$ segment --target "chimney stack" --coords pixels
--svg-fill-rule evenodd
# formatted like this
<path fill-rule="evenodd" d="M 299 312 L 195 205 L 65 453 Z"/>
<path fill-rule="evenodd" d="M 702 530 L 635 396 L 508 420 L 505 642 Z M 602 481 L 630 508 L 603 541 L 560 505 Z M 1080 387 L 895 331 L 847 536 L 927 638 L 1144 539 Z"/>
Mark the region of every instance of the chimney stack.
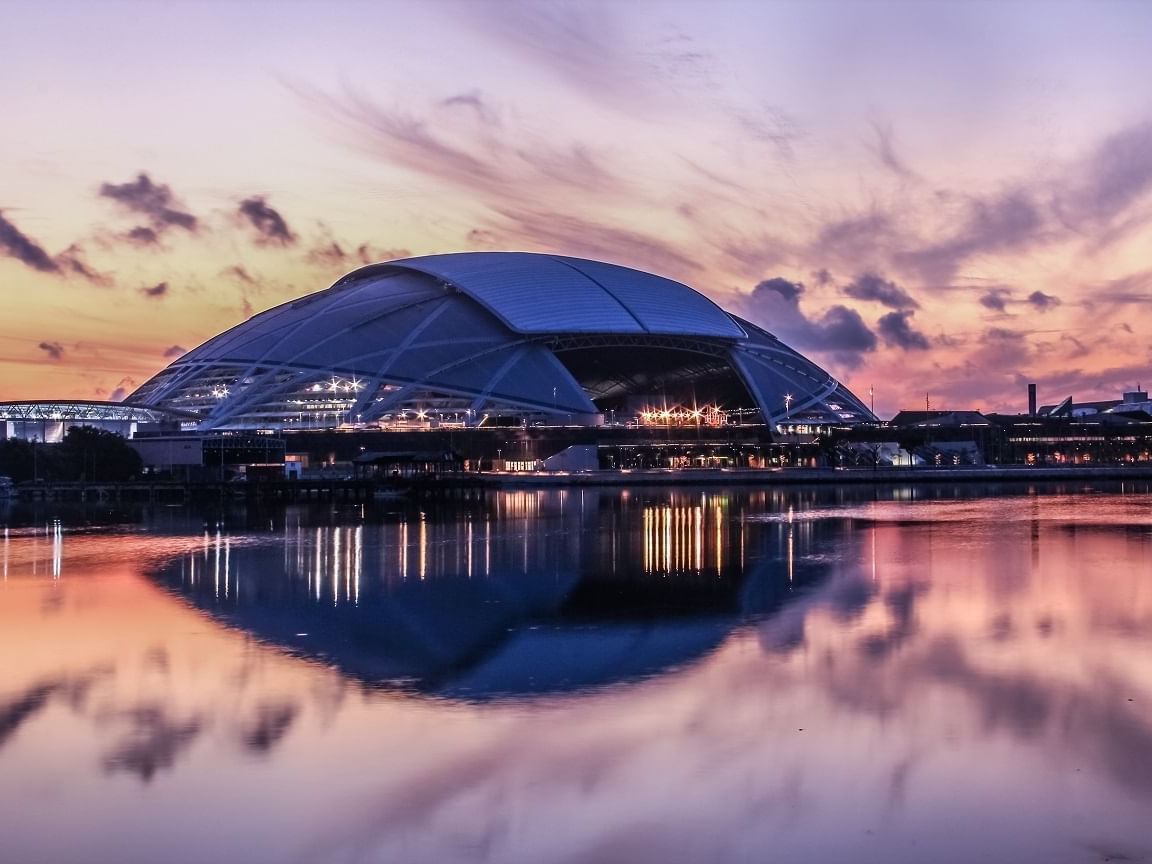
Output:
<path fill-rule="evenodd" d="M 1037 385 L 1031 382 L 1028 386 L 1028 414 L 1031 416 L 1036 416 L 1037 410 Z"/>

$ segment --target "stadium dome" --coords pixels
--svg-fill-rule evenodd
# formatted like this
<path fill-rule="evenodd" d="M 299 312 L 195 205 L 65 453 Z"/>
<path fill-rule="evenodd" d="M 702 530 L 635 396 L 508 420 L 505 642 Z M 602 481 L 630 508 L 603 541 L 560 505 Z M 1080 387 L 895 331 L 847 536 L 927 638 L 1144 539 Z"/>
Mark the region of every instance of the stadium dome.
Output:
<path fill-rule="evenodd" d="M 373 264 L 349 273 L 327 289 L 266 311 L 211 339 L 173 362 L 128 397 L 128 403 L 195 413 L 202 429 L 255 428 L 329 428 L 347 424 L 393 425 L 447 423 L 468 425 L 527 423 L 721 423 L 734 414 L 744 422 L 796 420 L 849 423 L 875 419 L 866 406 L 832 376 L 764 330 L 725 311 L 694 289 L 669 279 L 614 264 L 554 255 L 513 252 L 483 252 L 434 255 Z"/>

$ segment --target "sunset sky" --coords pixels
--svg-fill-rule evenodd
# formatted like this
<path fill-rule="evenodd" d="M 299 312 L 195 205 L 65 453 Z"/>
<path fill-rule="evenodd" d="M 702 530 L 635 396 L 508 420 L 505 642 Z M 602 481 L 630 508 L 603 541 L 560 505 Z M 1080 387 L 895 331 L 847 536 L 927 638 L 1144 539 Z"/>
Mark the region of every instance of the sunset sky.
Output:
<path fill-rule="evenodd" d="M 1152 385 L 1148 331 L 1152 291 L 1152 3 L 616 2 L 129 2 L 0 2 L 0 398 L 121 398 L 175 356 L 263 308 L 325 287 L 362 262 L 446 251 L 522 248 L 606 259 L 679 278 L 809 354 L 865 397 L 874 385 L 878 414 L 924 405 L 1023 411 L 1027 381 L 1039 382 L 1041 402 L 1110 398 L 1138 383 Z"/>

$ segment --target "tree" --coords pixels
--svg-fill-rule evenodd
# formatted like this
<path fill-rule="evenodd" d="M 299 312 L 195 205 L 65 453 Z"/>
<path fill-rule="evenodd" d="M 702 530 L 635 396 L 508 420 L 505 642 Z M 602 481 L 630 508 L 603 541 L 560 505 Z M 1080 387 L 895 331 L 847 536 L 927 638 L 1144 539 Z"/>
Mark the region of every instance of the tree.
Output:
<path fill-rule="evenodd" d="M 33 451 L 33 445 L 23 440 L 14 438 L 8 440 L 0 441 L 0 475 L 10 477 L 14 482 L 19 483 L 34 479 L 36 455 Z"/>
<path fill-rule="evenodd" d="M 74 426 L 69 428 L 59 448 L 59 460 L 63 469 L 63 479 L 96 481 L 117 481 L 130 479 L 142 473 L 142 459 L 121 435 L 89 426 Z"/>

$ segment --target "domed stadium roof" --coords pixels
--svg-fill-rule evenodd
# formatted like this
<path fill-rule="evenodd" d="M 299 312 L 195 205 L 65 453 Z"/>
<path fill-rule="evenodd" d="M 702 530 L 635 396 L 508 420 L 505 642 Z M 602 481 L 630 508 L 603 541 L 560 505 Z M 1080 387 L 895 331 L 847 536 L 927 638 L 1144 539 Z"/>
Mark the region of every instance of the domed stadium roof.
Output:
<path fill-rule="evenodd" d="M 764 330 L 728 313 L 694 289 L 672 280 L 622 266 L 562 256 L 513 252 L 486 252 L 426 256 L 371 265 L 352 272 L 327 289 L 264 312 L 210 340 L 172 363 L 128 397 L 129 403 L 195 412 L 204 428 L 304 428 L 436 418 L 476 425 L 493 416 L 525 422 L 595 423 L 607 413 L 619 419 L 641 414 L 644 406 L 688 406 L 756 413 L 767 423 L 803 416 L 842 423 L 874 419 L 865 406 L 829 374 Z"/>

